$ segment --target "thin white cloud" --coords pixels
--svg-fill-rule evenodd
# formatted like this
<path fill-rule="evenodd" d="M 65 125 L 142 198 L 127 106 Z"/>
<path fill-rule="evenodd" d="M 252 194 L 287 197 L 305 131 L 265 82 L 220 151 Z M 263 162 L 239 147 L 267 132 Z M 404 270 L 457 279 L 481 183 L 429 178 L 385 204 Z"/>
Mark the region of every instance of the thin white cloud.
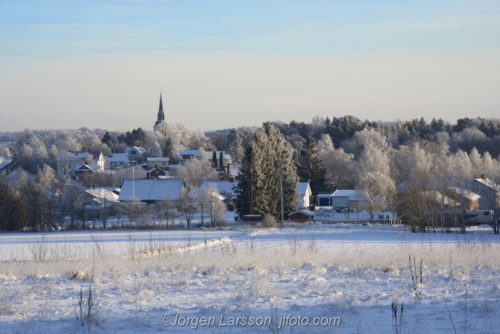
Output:
<path fill-rule="evenodd" d="M 495 26 L 496 27 L 500 27 L 500 16 L 496 15 L 480 15 L 482 16 L 462 17 L 433 17 L 412 19 L 399 25 L 401 26 L 415 29 L 430 30 L 448 30 L 471 29 L 481 29 Z"/>
<path fill-rule="evenodd" d="M 121 36 L 148 37 L 170 37 L 174 34 L 166 33 L 160 33 L 134 27 L 87 24 L 61 24 L 54 23 L 50 24 L 38 24 L 34 27 L 43 31 L 72 33 L 93 34 L 120 35 Z"/>

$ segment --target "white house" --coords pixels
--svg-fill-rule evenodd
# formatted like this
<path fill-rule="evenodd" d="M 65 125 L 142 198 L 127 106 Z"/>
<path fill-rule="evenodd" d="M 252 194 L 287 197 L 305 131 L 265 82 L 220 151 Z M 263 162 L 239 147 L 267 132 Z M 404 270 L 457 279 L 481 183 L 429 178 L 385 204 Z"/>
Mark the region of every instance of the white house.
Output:
<path fill-rule="evenodd" d="M 101 151 L 93 151 L 90 149 L 87 151 L 59 151 L 59 152 L 56 158 L 57 165 L 57 169 L 58 173 L 65 175 L 73 175 L 76 168 L 86 164 L 89 165 L 95 165 L 94 170 L 99 172 L 104 170 L 106 162 L 105 158 Z"/>
<path fill-rule="evenodd" d="M 484 210 L 494 210 L 500 207 L 500 185 L 485 177 L 485 175 L 481 175 L 481 177 L 472 181 L 471 182 L 470 187 L 473 192 L 481 196 L 479 199 L 479 209 Z"/>
<path fill-rule="evenodd" d="M 378 197 L 374 199 L 367 196 L 365 190 L 344 189 L 342 190 L 337 190 L 331 194 L 320 194 L 317 196 L 318 200 L 318 206 L 330 206 L 334 208 L 338 206 L 347 206 L 356 209 L 356 211 L 362 211 L 370 207 L 370 200 L 373 200 L 382 206 L 383 197 Z"/>
<path fill-rule="evenodd" d="M 110 169 L 111 168 L 116 168 L 129 166 L 130 162 L 129 157 L 127 153 L 114 153 L 111 157 L 107 159 L 108 164 Z"/>
<path fill-rule="evenodd" d="M 308 208 L 310 204 L 310 199 L 312 195 L 312 192 L 310 187 L 309 182 L 298 182 L 296 186 L 297 195 L 295 203 L 295 207 L 299 209 L 301 209 Z"/>
<path fill-rule="evenodd" d="M 145 153 L 146 153 L 146 150 L 144 148 L 140 147 L 127 147 L 125 151 L 128 155 L 130 160 L 133 161 L 142 161 Z"/>

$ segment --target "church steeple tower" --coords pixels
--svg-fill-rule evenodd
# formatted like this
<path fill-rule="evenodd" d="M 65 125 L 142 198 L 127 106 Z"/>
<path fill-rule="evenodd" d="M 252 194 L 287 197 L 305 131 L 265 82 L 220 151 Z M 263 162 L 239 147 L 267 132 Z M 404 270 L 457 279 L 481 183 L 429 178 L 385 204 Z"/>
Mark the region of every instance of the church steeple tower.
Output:
<path fill-rule="evenodd" d="M 160 94 L 159 110 L 157 116 L 157 120 L 155 123 L 154 128 L 156 129 L 158 125 L 164 123 L 165 117 L 164 110 L 163 112 L 162 94 Z"/>

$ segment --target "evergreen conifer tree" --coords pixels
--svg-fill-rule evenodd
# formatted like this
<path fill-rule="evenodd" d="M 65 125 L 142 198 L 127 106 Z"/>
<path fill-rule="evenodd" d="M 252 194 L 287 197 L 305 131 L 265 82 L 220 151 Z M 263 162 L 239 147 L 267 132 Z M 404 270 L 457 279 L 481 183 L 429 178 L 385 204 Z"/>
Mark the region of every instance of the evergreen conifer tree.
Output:
<path fill-rule="evenodd" d="M 237 206 L 240 217 L 247 214 L 268 214 L 281 219 L 281 196 L 283 200 L 283 207 L 284 217 L 293 211 L 296 194 L 296 176 L 295 167 L 292 161 L 292 149 L 278 129 L 271 125 L 267 124 L 262 128 L 257 130 L 245 151 L 239 176 L 239 182 L 236 188 L 237 198 Z"/>
<path fill-rule="evenodd" d="M 222 150 L 219 154 L 219 167 L 220 169 L 224 169 L 224 159 L 223 152 Z"/>
<path fill-rule="evenodd" d="M 306 137 L 304 146 L 299 155 L 297 165 L 297 173 L 299 177 L 301 182 L 310 182 L 311 190 L 315 193 L 319 192 L 325 181 L 325 169 L 322 160 L 318 156 L 319 151 L 317 147 L 317 142 L 315 138 L 309 133 Z"/>
<path fill-rule="evenodd" d="M 216 151 L 213 151 L 212 160 L 212 167 L 217 168 L 217 158 Z"/>

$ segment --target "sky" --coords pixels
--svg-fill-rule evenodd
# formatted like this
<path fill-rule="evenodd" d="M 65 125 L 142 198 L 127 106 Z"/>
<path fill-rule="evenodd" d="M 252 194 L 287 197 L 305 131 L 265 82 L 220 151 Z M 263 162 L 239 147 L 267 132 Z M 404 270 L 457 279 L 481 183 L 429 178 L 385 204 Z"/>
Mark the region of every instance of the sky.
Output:
<path fill-rule="evenodd" d="M 36 1 L 0 0 L 0 132 L 28 129 L 74 129 L 83 127 L 125 131 L 140 127 L 151 131 L 156 119 L 161 91 L 166 121 L 204 131 L 245 126 L 258 126 L 267 121 L 311 121 L 315 115 L 332 118 L 352 115 L 362 119 L 387 121 L 440 118 L 452 122 L 464 117 L 498 118 L 500 109 L 500 1 L 421 0 L 417 1 L 375 0 L 369 1 L 303 0 L 272 1 L 186 0 L 56 0 Z"/>

